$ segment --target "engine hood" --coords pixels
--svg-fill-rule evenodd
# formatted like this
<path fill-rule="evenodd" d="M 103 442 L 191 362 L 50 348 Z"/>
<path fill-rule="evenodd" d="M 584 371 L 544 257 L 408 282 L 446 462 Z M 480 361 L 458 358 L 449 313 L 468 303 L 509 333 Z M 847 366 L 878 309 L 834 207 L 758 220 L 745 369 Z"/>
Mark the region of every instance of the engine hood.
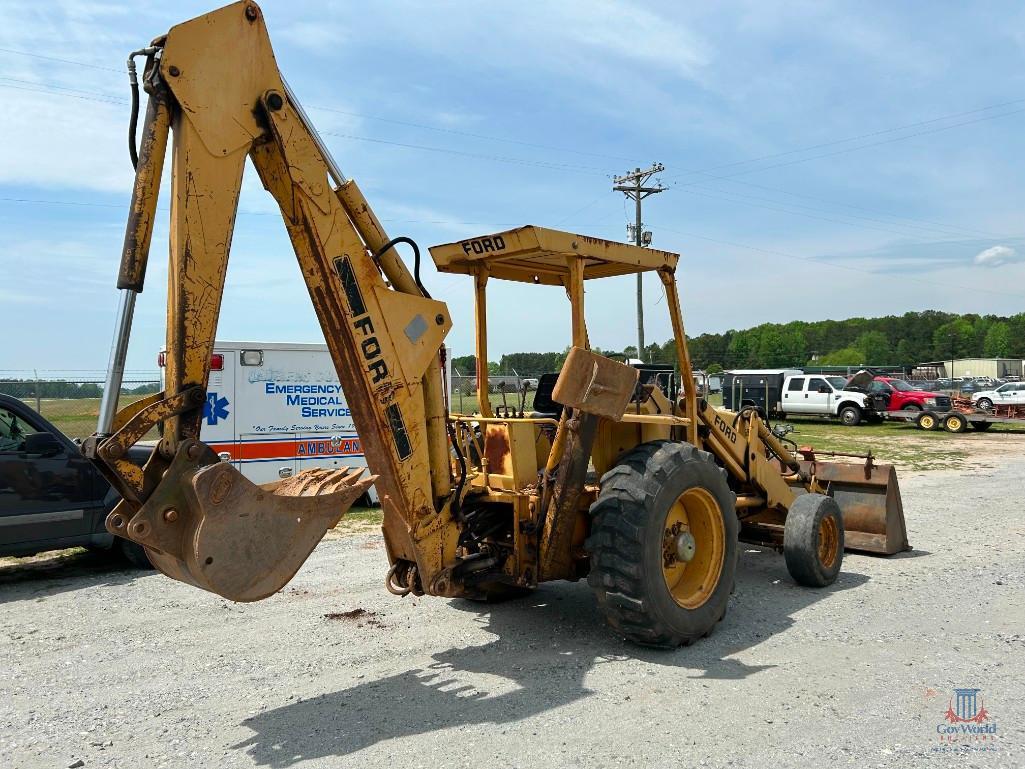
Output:
<path fill-rule="evenodd" d="M 867 393 L 870 385 L 874 378 L 874 374 L 866 370 L 859 371 L 850 378 L 844 388 L 844 389 L 858 392 Z"/>

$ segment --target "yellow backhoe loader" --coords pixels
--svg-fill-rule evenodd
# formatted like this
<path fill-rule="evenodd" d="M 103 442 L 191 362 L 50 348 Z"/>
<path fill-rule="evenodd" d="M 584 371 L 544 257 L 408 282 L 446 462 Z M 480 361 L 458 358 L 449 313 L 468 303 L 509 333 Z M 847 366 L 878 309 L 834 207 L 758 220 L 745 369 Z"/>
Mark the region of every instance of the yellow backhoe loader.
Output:
<path fill-rule="evenodd" d="M 564 287 L 570 301 L 573 347 L 548 399 L 525 409 L 490 407 L 486 366 L 478 365 L 479 415 L 449 414 L 442 358 L 451 320 L 445 303 L 432 299 L 420 278 L 420 253 L 409 238 L 389 238 L 353 180 L 344 177 L 277 68 L 261 10 L 246 0 L 176 26 L 128 59 L 138 105 L 134 60 L 145 57 L 142 84 L 149 98 L 137 151 L 133 116 L 130 142 L 136 176 L 119 276 L 121 303 L 97 431 L 83 446 L 124 499 L 106 520 L 110 532 L 144 545 L 153 563 L 166 575 L 236 601 L 256 601 L 281 589 L 356 499 L 375 483 L 382 505 L 390 592 L 484 599 L 512 595 L 551 580 L 587 578 L 610 624 L 636 643 L 673 647 L 703 637 L 723 617 L 733 585 L 739 540 L 781 548 L 791 575 L 803 585 L 829 585 L 840 570 L 844 547 L 887 554 L 907 548 L 902 508 L 892 466 L 822 462 L 808 449 L 799 458 L 752 408 L 733 413 L 708 405 L 695 391 L 675 280 L 677 254 L 530 226 L 431 248 L 438 270 L 471 276 L 476 290 L 477 361 L 487 359 L 486 287 L 491 279 Z M 372 473 L 314 470 L 269 485 L 255 486 L 201 441 L 200 425 L 242 174 L 247 157 L 280 208 Z M 585 283 L 653 270 L 663 284 L 678 356 L 680 392 L 639 381 L 637 369 L 592 353 L 584 318 Z M 116 411 L 135 300 L 142 291 L 166 149 L 171 134 L 170 251 L 165 391 Z M 142 470 L 127 459 L 128 449 L 157 425 L 163 437 Z M 412 273 L 396 252 L 399 244 L 415 253 Z"/>

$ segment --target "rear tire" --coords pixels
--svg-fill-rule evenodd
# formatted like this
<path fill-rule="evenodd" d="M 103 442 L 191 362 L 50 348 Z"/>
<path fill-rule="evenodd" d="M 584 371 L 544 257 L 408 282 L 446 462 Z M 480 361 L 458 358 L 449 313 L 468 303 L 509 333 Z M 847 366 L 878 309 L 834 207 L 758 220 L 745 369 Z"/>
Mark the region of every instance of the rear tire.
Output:
<path fill-rule="evenodd" d="M 715 464 L 712 455 L 686 443 L 656 441 L 640 445 L 625 454 L 618 464 L 602 477 L 600 494 L 591 508 L 592 530 L 585 544 L 592 563 L 588 581 L 610 626 L 636 644 L 673 649 L 707 636 L 724 616 L 734 584 L 738 546 L 739 523 L 735 511 L 735 497 L 726 480 L 725 472 Z"/>
<path fill-rule="evenodd" d="M 857 426 L 862 421 L 862 411 L 858 406 L 854 405 L 843 406 L 838 415 L 842 424 L 846 426 Z"/>
<path fill-rule="evenodd" d="M 939 426 L 939 421 L 935 413 L 928 411 L 923 411 L 918 416 L 915 421 L 917 427 L 924 430 L 936 430 Z"/>
<path fill-rule="evenodd" d="M 839 573 L 843 559 L 844 533 L 842 514 L 838 505 L 834 499 L 820 494 L 810 493 L 798 496 L 788 511 L 784 527 L 784 553 L 787 569 L 797 583 L 808 587 L 823 587 L 833 583 Z"/>
<path fill-rule="evenodd" d="M 981 398 L 975 403 L 979 408 L 985 411 L 993 411 L 993 401 L 988 398 Z"/>
<path fill-rule="evenodd" d="M 116 538 L 116 548 L 125 560 L 138 569 L 151 570 L 155 568 L 149 559 L 143 546 L 129 540 L 121 538 Z"/>
<path fill-rule="evenodd" d="M 953 433 L 963 433 L 967 428 L 968 420 L 961 414 L 954 413 L 949 415 L 943 419 L 943 428 L 947 431 Z"/>

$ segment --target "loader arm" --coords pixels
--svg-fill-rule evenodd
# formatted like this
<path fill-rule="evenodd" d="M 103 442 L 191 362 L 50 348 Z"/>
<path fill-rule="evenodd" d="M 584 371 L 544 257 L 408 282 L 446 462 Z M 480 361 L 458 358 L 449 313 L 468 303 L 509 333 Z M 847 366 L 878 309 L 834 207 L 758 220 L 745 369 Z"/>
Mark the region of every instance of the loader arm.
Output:
<path fill-rule="evenodd" d="M 443 567 L 455 554 L 456 527 L 451 525 L 453 494 L 439 352 L 452 323 L 445 303 L 432 300 L 405 267 L 355 183 L 344 178 L 278 71 L 261 10 L 254 2 L 239 2 L 174 27 L 148 50 L 144 83 L 149 97 L 118 284 L 122 301 L 98 431 L 84 448 L 125 499 L 107 520 L 108 530 L 146 546 L 153 562 L 163 573 L 235 600 L 257 600 L 282 588 L 326 532 L 373 481 L 383 507 L 390 584 L 395 590 L 444 592 Z M 358 473 L 313 472 L 262 487 L 253 485 L 199 441 L 213 347 L 244 166 L 248 157 L 280 209 L 373 476 L 358 480 Z M 114 414 L 135 294 L 142 291 L 169 131 L 173 136 L 171 151 L 170 229 L 165 392 Z M 123 461 L 128 448 L 159 422 L 164 435 L 141 473 Z"/>

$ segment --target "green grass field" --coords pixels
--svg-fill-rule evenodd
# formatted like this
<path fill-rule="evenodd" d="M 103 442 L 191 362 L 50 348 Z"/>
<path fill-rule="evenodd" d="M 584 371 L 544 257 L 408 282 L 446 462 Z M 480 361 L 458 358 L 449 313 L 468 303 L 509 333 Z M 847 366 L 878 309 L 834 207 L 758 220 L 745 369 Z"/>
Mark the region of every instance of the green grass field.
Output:
<path fill-rule="evenodd" d="M 1025 436 L 1025 426 L 994 424 L 987 433 L 977 433 L 971 429 L 961 434 L 953 434 L 942 430 L 928 431 L 919 429 L 912 423 L 889 421 L 878 424 L 862 424 L 855 427 L 845 427 L 837 421 L 813 417 L 799 418 L 790 417 L 785 421 L 796 429 L 787 436 L 800 447 L 810 446 L 820 452 L 834 452 L 858 454 L 872 453 L 879 462 L 893 463 L 900 469 L 918 471 L 956 468 L 964 464 L 974 452 L 973 441 L 980 451 L 992 451 L 991 439 L 1002 434 Z M 721 395 L 713 395 L 708 400 L 714 405 L 721 405 Z M 983 449 L 982 443 L 990 443 Z"/>
<path fill-rule="evenodd" d="M 72 399 L 43 399 L 39 402 L 40 413 L 68 436 L 72 438 L 85 438 L 95 432 L 99 412 L 100 398 Z M 119 400 L 119 409 L 146 396 L 142 395 L 124 395 Z M 35 410 L 37 402 L 33 399 L 25 400 Z M 156 437 L 156 431 L 147 437 L 147 439 Z"/>
<path fill-rule="evenodd" d="M 971 450 L 969 441 L 984 439 L 983 435 L 970 430 L 960 435 L 939 431 L 922 431 L 911 424 L 889 421 L 878 425 L 863 424 L 856 427 L 844 427 L 838 421 L 810 418 L 802 419 L 793 418 L 786 420 L 796 428 L 788 437 L 800 446 L 809 445 L 822 452 L 865 453 L 870 451 L 882 462 L 892 462 L 901 467 L 918 470 L 958 467 L 968 456 Z M 95 431 L 100 399 L 43 399 L 40 404 L 43 415 L 72 438 L 84 438 Z M 450 401 L 453 412 L 470 414 L 480 411 L 476 395 L 460 395 L 456 392 Z M 986 435 L 1012 434 L 1025 435 L 1025 426 L 995 424 Z M 127 394 L 120 399 L 120 408 L 144 396 Z M 518 409 L 520 403 L 516 394 L 507 394 L 505 403 Z M 528 413 L 532 408 L 534 392 L 528 392 L 524 408 Z M 490 395 L 493 408 L 503 403 L 501 393 Z M 720 395 L 712 395 L 708 400 L 714 405 L 721 405 Z M 156 438 L 155 432 L 146 438 Z M 36 402 L 28 401 L 34 409 Z"/>

